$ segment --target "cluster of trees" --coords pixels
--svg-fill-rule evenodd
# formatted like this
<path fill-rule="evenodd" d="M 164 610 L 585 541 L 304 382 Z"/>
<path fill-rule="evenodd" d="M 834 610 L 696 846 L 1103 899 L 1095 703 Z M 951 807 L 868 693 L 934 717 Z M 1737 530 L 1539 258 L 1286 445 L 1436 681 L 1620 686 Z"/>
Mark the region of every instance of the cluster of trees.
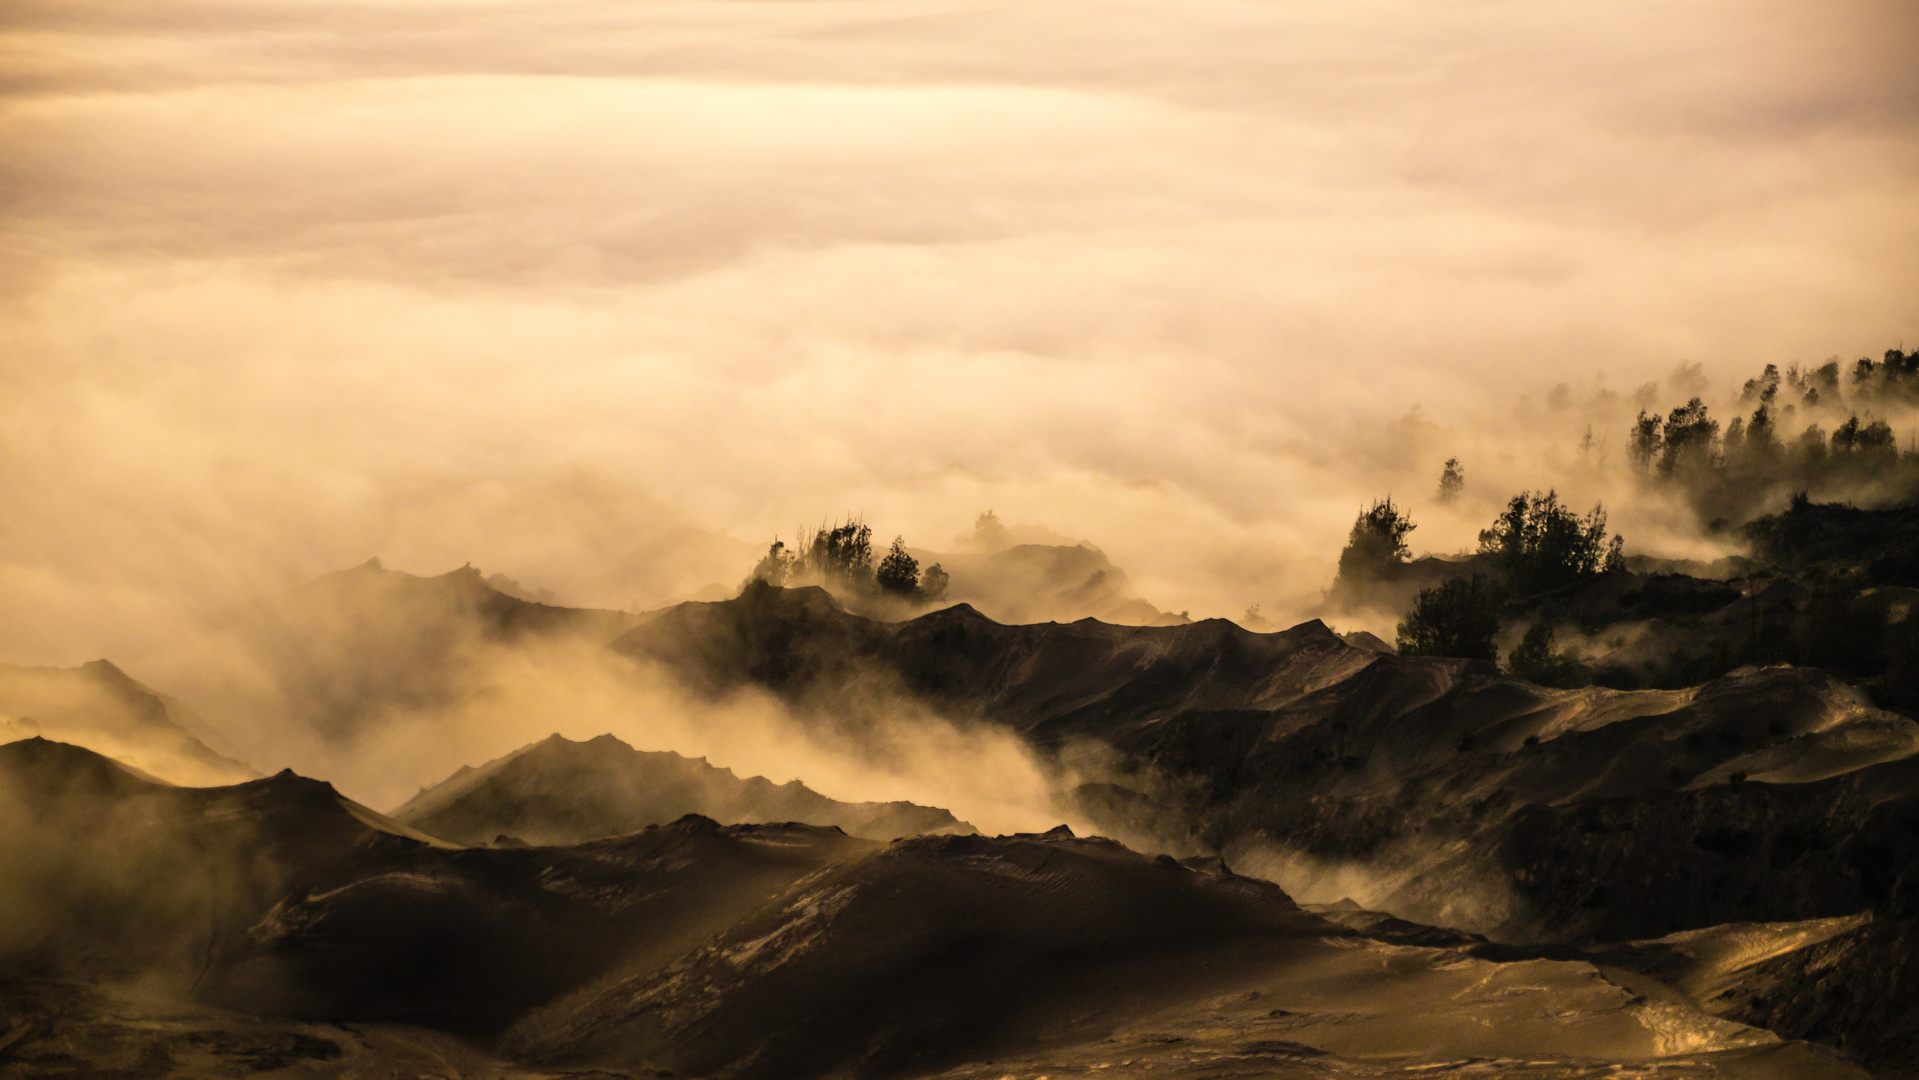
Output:
<path fill-rule="evenodd" d="M 1815 472 L 1861 465 L 1871 469 L 1895 463 L 1899 457 L 1894 432 L 1887 421 L 1851 415 L 1829 435 L 1815 422 L 1789 440 L 1782 440 L 1779 430 L 1781 417 L 1772 404 L 1761 403 L 1748 418 L 1734 416 L 1721 435 L 1720 425 L 1700 398 L 1693 398 L 1664 417 L 1641 410 L 1629 437 L 1629 455 L 1640 472 L 1668 477 L 1718 470 L 1763 469 L 1770 471 L 1792 466 Z"/>
<path fill-rule="evenodd" d="M 1775 405 L 1784 392 L 1786 406 L 1795 403 L 1807 408 L 1847 408 L 1843 383 L 1850 381 L 1852 408 L 1899 404 L 1919 406 L 1919 352 L 1907 353 L 1898 348 L 1887 350 L 1879 361 L 1866 357 L 1858 358 L 1845 373 L 1837 359 L 1811 370 L 1793 364 L 1782 375 L 1777 366 L 1769 363 L 1758 377 L 1747 381 L 1742 389 L 1741 404 Z"/>
<path fill-rule="evenodd" d="M 800 531 L 798 544 L 791 548 L 776 538 L 749 576 L 748 583 L 757 581 L 776 586 L 817 584 L 856 598 L 878 596 L 927 605 L 945 598 L 950 576 L 936 563 L 921 571 L 918 561 L 908 553 L 902 536 L 898 536 L 875 567 L 871 528 L 858 516 L 832 526 Z"/>
<path fill-rule="evenodd" d="M 1872 484 L 1891 496 L 1919 492 L 1919 456 L 1899 453 L 1897 434 L 1881 413 L 1919 407 L 1919 354 L 1893 349 L 1878 361 L 1861 357 L 1847 374 L 1836 361 L 1810 371 L 1792 367 L 1782 374 L 1774 364 L 1743 386 L 1739 409 L 1751 408 L 1750 414 L 1734 415 L 1723 426 L 1698 396 L 1662 415 L 1641 409 L 1628 436 L 1628 456 L 1643 475 L 1686 491 L 1705 520 L 1744 521 L 1776 505 L 1786 492 L 1800 489 L 1843 497 Z"/>
<path fill-rule="evenodd" d="M 1602 504 L 1582 516 L 1563 504 L 1553 489 L 1542 493 L 1520 492 L 1479 537 L 1478 557 L 1465 566 L 1469 569 L 1421 591 L 1397 629 L 1397 646 L 1401 654 L 1497 660 L 1494 642 L 1509 598 L 1534 595 L 1624 568 L 1623 537 L 1607 535 L 1607 517 Z M 1379 574 L 1380 559 L 1403 560 L 1404 538 L 1415 526 L 1406 514 L 1387 499 L 1360 514 L 1340 567 L 1346 574 L 1350 555 L 1354 570 Z M 1552 657 L 1551 637 L 1528 645 L 1522 661 L 1540 653 Z"/>

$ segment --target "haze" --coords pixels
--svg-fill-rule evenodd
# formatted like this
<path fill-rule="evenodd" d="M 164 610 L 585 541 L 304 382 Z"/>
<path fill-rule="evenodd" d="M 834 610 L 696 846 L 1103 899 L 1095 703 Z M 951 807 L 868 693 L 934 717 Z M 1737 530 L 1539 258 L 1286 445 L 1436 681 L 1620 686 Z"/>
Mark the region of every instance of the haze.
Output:
<path fill-rule="evenodd" d="M 1449 453 L 1468 460 L 1470 513 L 1429 519 L 1415 547 L 1451 551 L 1512 490 L 1551 483 L 1596 498 L 1604 476 L 1571 468 L 1584 425 L 1540 407 L 1556 384 L 1624 395 L 1692 360 L 1720 390 L 1760 367 L 1911 345 L 1919 316 L 1919 17 L 1908 3 L 1220 3 L 260 2 L 13 0 L 0 18 L 0 290 L 0 659 L 55 664 L 158 656 L 183 622 L 368 558 L 429 575 L 472 561 L 577 605 L 640 608 L 741 576 L 770 537 L 845 511 L 938 549 L 984 509 L 1097 542 L 1161 608 L 1203 616 L 1302 606 L 1324 585 L 1356 505 L 1386 491 L 1424 499 Z M 1617 521 L 1637 546 L 1699 544 L 1649 511 Z"/>

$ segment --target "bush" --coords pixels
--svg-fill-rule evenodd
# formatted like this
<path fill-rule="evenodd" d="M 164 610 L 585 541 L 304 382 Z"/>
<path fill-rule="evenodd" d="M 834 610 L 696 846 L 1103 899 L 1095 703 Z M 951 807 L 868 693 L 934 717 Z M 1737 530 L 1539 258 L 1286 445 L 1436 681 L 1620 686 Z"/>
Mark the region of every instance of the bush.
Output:
<path fill-rule="evenodd" d="M 1546 687 L 1569 688 L 1585 684 L 1584 673 L 1576 657 L 1569 651 L 1555 651 L 1555 630 L 1549 623 L 1539 622 L 1529 628 L 1519 644 L 1508 654 L 1507 667 L 1514 676 Z"/>
<path fill-rule="evenodd" d="M 1499 629 L 1499 613 L 1503 599 L 1497 586 L 1482 575 L 1454 578 L 1421 592 L 1405 619 L 1397 627 L 1397 647 L 1400 655 L 1445 657 L 1497 661 L 1494 639 Z"/>

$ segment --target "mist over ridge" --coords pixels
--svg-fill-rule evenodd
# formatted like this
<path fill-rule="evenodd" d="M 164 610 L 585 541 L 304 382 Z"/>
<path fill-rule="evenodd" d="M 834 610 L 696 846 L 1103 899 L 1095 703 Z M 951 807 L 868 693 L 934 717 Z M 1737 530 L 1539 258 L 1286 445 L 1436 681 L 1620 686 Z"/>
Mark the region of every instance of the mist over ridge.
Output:
<path fill-rule="evenodd" d="M 180 624 L 376 555 L 426 574 L 471 561 L 585 607 L 644 609 L 736 576 L 745 553 L 825 512 L 859 511 L 935 550 L 983 508 L 1097 542 L 1161 609 L 1213 616 L 1309 607 L 1353 511 L 1374 494 L 1424 497 L 1445 457 L 1468 461 L 1470 515 L 1424 515 L 1424 550 L 1459 550 L 1497 499 L 1540 486 L 1633 514 L 1578 457 L 1584 425 L 1551 408 L 1552 387 L 1621 396 L 1691 360 L 1725 388 L 1760 367 L 1875 354 L 1914 332 L 1913 15 L 1900 4 L 1741 2 L 1688 9 L 1639 2 L 1583 15 L 1508 4 L 1086 5 L 1027 11 L 922 5 L 307 4 L 270 10 L 203 2 L 142 14 L 103 4 L 21 4 L 5 32 L 17 64 L 0 133 L 8 201 L 0 491 L 15 511 L 0 528 L 1 649 L 12 662 L 69 666 L 106 654 L 138 667 Z M 1657 554 L 1711 550 L 1651 508 L 1621 529 Z M 1617 419 L 1595 430 L 1617 463 Z"/>
<path fill-rule="evenodd" d="M 977 1080 L 1653 1075 L 1684 1080 L 1919 1080 L 1919 10 L 1908 0 L 1626 0 L 1602 7 L 1501 0 L 806 0 L 12 0 L 0 17 L 0 1071 L 231 1080 L 252 1075 Z"/>

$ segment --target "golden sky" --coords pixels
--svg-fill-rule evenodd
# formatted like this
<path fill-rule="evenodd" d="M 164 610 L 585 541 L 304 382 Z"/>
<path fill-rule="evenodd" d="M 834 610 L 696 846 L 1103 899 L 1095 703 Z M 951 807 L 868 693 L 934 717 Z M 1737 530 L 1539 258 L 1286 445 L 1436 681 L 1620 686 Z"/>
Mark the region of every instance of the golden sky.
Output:
<path fill-rule="evenodd" d="M 746 572 L 754 546 L 843 511 L 937 549 L 985 509 L 1098 542 L 1159 606 L 1206 616 L 1286 608 L 1325 584 L 1354 509 L 1376 493 L 1425 499 L 1447 454 L 1466 458 L 1472 498 L 1457 521 L 1421 507 L 1415 548 L 1457 549 L 1491 506 L 1524 485 L 1607 495 L 1603 470 L 1573 468 L 1583 423 L 1542 405 L 1563 381 L 1580 401 L 1662 380 L 1692 360 L 1720 390 L 1766 363 L 1818 362 L 1919 343 L 1919 16 L 1910 0 L 1568 4 L 1436 0 L 932 2 L 593 0 L 8 0 L 0 25 L 0 661 L 62 663 L 151 651 L 173 621 L 378 555 L 397 568 L 436 574 L 470 560 L 584 605 L 643 606 Z M 1616 509 L 1630 541 L 1685 549 L 1684 531 Z"/>

